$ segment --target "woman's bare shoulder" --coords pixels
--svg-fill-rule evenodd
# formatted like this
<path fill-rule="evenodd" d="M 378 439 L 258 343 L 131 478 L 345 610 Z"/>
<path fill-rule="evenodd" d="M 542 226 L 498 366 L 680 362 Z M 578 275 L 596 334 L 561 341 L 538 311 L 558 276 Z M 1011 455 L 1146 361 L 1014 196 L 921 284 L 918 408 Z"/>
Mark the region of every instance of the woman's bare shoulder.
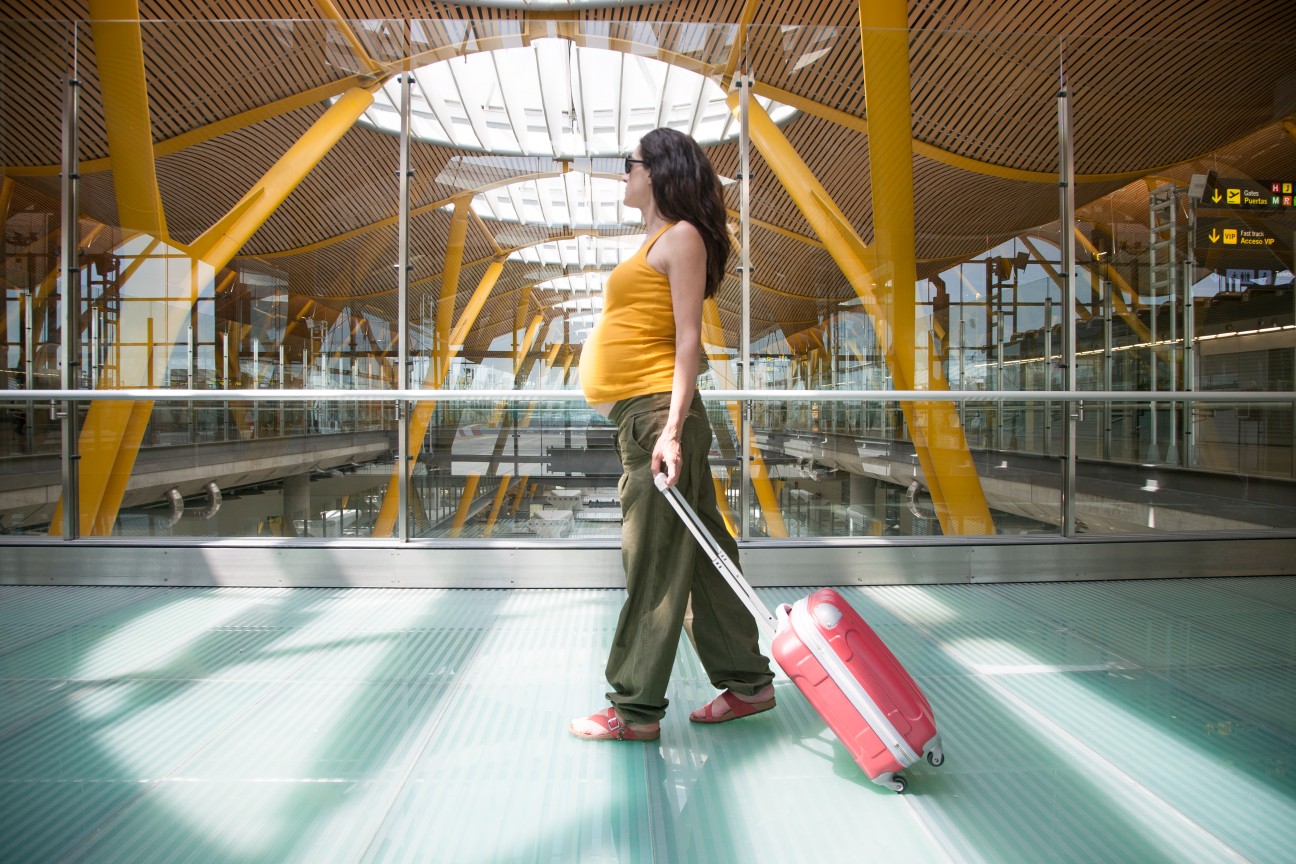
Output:
<path fill-rule="evenodd" d="M 705 244 L 701 234 L 695 225 L 686 221 L 679 221 L 666 230 L 658 242 L 659 246 L 665 244 L 664 251 L 680 254 L 695 254 L 700 251 L 705 256 Z"/>
<path fill-rule="evenodd" d="M 663 235 L 663 239 L 668 238 L 679 240 L 689 239 L 684 241 L 695 239 L 702 243 L 702 235 L 694 224 L 688 221 L 681 220 L 673 224 Z"/>
<path fill-rule="evenodd" d="M 692 268 L 699 257 L 705 263 L 706 248 L 701 235 L 695 226 L 685 221 L 679 221 L 670 226 L 657 240 L 649 251 L 647 257 L 647 263 L 660 273 L 671 275 L 673 264 L 683 264 L 686 270 Z"/>

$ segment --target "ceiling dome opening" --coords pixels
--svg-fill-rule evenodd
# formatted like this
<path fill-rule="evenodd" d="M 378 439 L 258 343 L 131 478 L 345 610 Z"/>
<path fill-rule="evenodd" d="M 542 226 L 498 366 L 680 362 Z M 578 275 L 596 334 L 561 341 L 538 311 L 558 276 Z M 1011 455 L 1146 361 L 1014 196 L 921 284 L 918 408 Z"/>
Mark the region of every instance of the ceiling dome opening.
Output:
<path fill-rule="evenodd" d="M 726 103 L 726 92 L 714 81 L 696 72 L 648 57 L 606 49 L 585 47 L 560 38 L 541 38 L 525 46 L 470 54 L 430 64 L 414 71 L 411 92 L 411 135 L 417 139 L 469 151 L 566 159 L 628 154 L 646 132 L 664 125 L 689 134 L 704 146 L 738 138 L 738 122 Z M 395 135 L 400 132 L 400 81 L 392 79 L 379 92 L 361 122 Z M 796 110 L 760 96 L 755 98 L 776 122 L 787 120 Z"/>

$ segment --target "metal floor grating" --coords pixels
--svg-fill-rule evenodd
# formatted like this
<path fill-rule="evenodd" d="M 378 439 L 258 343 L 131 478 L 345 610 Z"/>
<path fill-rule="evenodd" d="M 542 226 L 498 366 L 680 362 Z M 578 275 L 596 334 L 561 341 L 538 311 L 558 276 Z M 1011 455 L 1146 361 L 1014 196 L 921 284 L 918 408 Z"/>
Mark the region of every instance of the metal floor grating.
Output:
<path fill-rule="evenodd" d="M 0 587 L 0 861 L 191 862 L 804 862 L 886 860 L 929 862 L 1288 862 L 1296 837 L 1296 577 L 1131 582 L 854 588 L 842 590 L 918 678 L 936 711 L 948 757 L 942 767 L 913 766 L 908 794 L 900 796 L 870 784 L 788 681 L 780 675 L 778 710 L 734 724 L 697 728 L 684 713 L 713 695 L 686 640 L 680 648 L 660 743 L 584 743 L 565 734 L 565 722 L 603 705 L 602 667 L 622 597 L 619 591 Z M 760 589 L 768 605 L 794 601 L 806 589 Z"/>

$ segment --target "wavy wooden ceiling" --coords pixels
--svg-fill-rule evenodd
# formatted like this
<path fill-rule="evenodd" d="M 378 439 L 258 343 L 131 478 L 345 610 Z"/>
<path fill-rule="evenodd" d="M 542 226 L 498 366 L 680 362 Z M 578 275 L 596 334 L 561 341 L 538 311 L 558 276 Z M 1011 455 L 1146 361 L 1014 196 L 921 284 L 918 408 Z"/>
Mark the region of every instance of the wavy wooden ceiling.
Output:
<path fill-rule="evenodd" d="M 917 249 L 922 274 L 1057 219 L 1056 92 L 1062 63 L 1072 88 L 1077 147 L 1078 206 L 1091 205 L 1146 172 L 1179 178 L 1224 164 L 1233 176 L 1296 178 L 1296 143 L 1280 124 L 1296 111 L 1296 0 L 1247 4 L 1161 0 L 911 0 L 909 8 Z M 182 244 L 210 227 L 321 114 L 327 103 L 307 104 L 178 149 L 161 145 L 219 122 L 369 71 L 313 0 L 141 1 L 151 117 L 168 230 Z M 724 69 L 735 29 L 712 24 L 750 19 L 748 60 L 758 82 L 806 102 L 784 133 L 867 242 L 873 237 L 857 4 L 848 0 L 801 0 L 756 4 L 682 1 L 611 6 L 574 15 L 606 36 L 662 46 L 693 67 Z M 248 243 L 240 257 L 286 276 L 293 294 L 337 310 L 349 304 L 395 319 L 397 139 L 359 125 L 351 130 Z M 108 153 L 86 2 L 0 2 L 0 162 L 23 189 L 21 201 L 57 195 L 61 84 L 74 45 L 83 88 L 81 142 L 83 160 L 103 159 Z M 771 172 L 754 156 L 752 216 L 763 226 L 752 229 L 754 335 L 782 324 L 793 330 L 852 294 Z M 524 12 L 413 0 L 334 0 L 343 17 L 394 22 L 353 29 L 372 59 L 389 64 L 408 54 L 462 43 L 468 21 L 481 44 L 518 28 Z M 436 182 L 457 151 L 420 142 L 413 147 L 414 175 L 412 233 L 414 317 L 438 291 L 450 213 L 429 206 L 464 190 Z M 483 311 L 468 354 L 514 328 L 522 302 L 528 317 L 551 300 L 532 290 L 534 266 L 510 263 Z M 496 248 L 519 235 L 472 220 L 458 302 L 464 303 Z M 116 205 L 111 175 L 103 165 L 83 175 L 82 206 L 86 216 L 113 225 Z M 1134 188 L 1090 207 L 1139 230 L 1145 194 Z M 725 328 L 736 332 L 740 305 L 738 280 L 730 277 L 719 299 Z M 718 171 L 737 174 L 737 146 L 725 143 L 710 150 Z M 981 170 L 958 167 L 958 157 L 985 164 Z M 738 210 L 736 187 L 727 192 L 731 209 Z M 401 21 L 428 21 L 413 31 Z"/>

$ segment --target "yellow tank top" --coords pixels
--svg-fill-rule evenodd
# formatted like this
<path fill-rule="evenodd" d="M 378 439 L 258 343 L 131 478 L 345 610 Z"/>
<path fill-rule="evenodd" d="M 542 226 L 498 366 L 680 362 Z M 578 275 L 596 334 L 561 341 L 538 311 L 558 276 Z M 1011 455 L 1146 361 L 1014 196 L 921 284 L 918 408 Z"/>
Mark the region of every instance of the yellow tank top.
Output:
<path fill-rule="evenodd" d="M 647 261 L 647 253 L 673 222 L 658 231 L 630 258 L 618 265 L 609 276 L 604 289 L 604 309 L 582 350 L 579 368 L 580 383 L 589 404 L 611 403 L 636 396 L 672 391 L 675 362 L 675 321 L 668 277 L 654 269 Z"/>

